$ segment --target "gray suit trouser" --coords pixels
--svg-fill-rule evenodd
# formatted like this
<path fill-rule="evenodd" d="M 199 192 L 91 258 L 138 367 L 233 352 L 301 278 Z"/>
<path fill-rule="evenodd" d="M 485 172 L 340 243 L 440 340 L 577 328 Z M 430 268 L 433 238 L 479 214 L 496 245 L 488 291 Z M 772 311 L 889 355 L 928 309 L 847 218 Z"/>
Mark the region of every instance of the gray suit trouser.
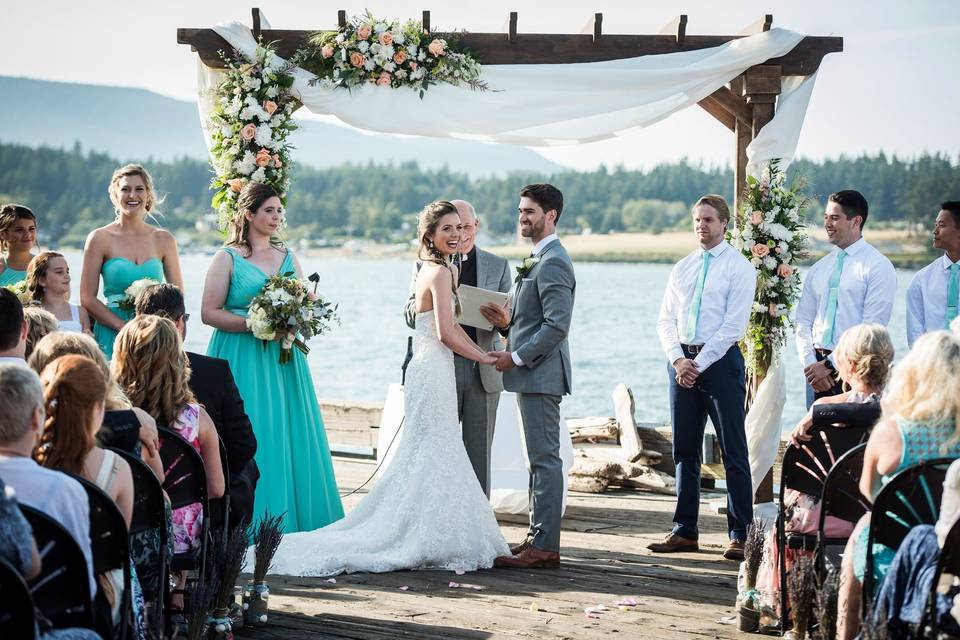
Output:
<path fill-rule="evenodd" d="M 532 538 L 532 544 L 539 549 L 559 553 L 564 481 L 562 462 L 559 453 L 560 447 L 559 428 L 561 395 L 516 393 L 522 420 L 528 459 L 531 469 L 529 485 L 530 517 L 528 536 Z"/>
<path fill-rule="evenodd" d="M 462 437 L 466 451 L 481 486 L 489 498 L 490 492 L 491 461 L 490 456 L 494 433 L 497 409 L 499 401 L 499 393 L 487 393 L 483 387 L 477 362 L 455 354 L 455 370 L 457 393 L 458 414 L 462 424 Z"/>

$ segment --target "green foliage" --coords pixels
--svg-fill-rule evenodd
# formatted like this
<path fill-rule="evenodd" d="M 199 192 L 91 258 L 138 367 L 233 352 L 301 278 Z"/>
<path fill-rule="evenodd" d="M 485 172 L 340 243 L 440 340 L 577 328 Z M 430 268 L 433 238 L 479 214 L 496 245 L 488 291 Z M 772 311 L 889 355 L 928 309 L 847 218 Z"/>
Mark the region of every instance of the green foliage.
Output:
<path fill-rule="evenodd" d="M 550 175 L 520 171 L 505 176 L 476 178 L 444 169 L 425 172 L 414 161 L 395 165 L 346 165 L 321 170 L 296 165 L 287 203 L 291 239 L 304 232 L 312 239 L 352 236 L 386 240 L 408 239 L 414 236 L 415 216 L 426 203 L 439 198 L 463 198 L 472 201 L 481 217 L 481 230 L 496 236 L 515 233 L 517 193 L 522 185 L 547 179 L 563 189 L 566 204 L 560 227 L 567 232 L 589 228 L 598 233 L 614 231 L 658 231 L 687 226 L 689 207 L 704 193 L 717 193 L 732 199 L 732 175 L 729 169 L 707 168 L 682 161 L 639 171 L 602 167 L 590 172 L 567 171 Z M 114 214 L 106 190 L 111 175 L 122 160 L 76 147 L 64 150 L 0 143 L 0 202 L 17 201 L 32 207 L 39 217 L 42 242 L 80 246 L 91 229 L 112 221 Z M 905 160 L 880 155 L 812 162 L 803 159 L 790 166 L 788 182 L 798 175 L 806 182 L 805 192 L 815 201 L 807 212 L 808 218 L 819 221 L 827 195 L 842 188 L 858 188 L 870 201 L 870 221 L 932 221 L 941 200 L 960 198 L 960 167 L 955 160 L 940 154 Z M 208 219 L 208 229 L 215 225 L 216 215 L 210 207 L 210 164 L 186 157 L 172 162 L 155 162 L 143 160 L 163 197 L 158 222 L 174 231 L 192 231 L 199 220 Z M 211 233 L 198 234 L 209 242 Z"/>

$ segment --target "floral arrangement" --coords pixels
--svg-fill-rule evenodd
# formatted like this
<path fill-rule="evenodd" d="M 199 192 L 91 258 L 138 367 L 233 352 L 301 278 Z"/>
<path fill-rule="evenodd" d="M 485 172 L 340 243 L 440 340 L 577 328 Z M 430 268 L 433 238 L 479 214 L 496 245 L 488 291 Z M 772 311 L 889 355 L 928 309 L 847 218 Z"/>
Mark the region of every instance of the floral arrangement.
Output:
<path fill-rule="evenodd" d="M 318 298 L 315 293 L 308 292 L 306 285 L 291 272 L 270 276 L 260 293 L 251 300 L 246 324 L 255 337 L 266 342 L 279 339 L 281 343 L 279 363 L 284 364 L 291 360 L 294 345 L 305 354 L 310 353 L 305 340 L 328 331 L 332 322 L 339 322 L 336 305 Z"/>
<path fill-rule="evenodd" d="M 4 288 L 14 293 L 23 304 L 27 304 L 32 300 L 26 280 L 23 280 L 16 283 L 8 285 L 4 285 Z"/>
<path fill-rule="evenodd" d="M 754 380 L 762 379 L 771 365 L 776 363 L 781 349 L 785 342 L 790 313 L 797 301 L 801 290 L 801 282 L 795 263 L 806 256 L 808 242 L 802 213 L 809 203 L 798 187 L 786 187 L 784 171 L 780 170 L 778 160 L 772 160 L 758 178 L 747 176 L 747 187 L 737 219 L 736 229 L 728 233 L 728 240 L 750 260 L 757 272 L 757 284 L 754 302 L 743 344 L 746 364 Z"/>
<path fill-rule="evenodd" d="M 364 15 L 352 18 L 346 25 L 335 32 L 318 32 L 311 37 L 312 50 L 301 65 L 317 75 L 315 82 L 326 88 L 352 88 L 365 84 L 397 88 L 408 87 L 419 92 L 421 99 L 430 84 L 446 83 L 478 90 L 488 90 L 488 85 L 480 80 L 481 65 L 468 52 L 455 50 L 447 40 L 425 33 L 421 22 L 417 20 L 400 21 L 377 19 L 368 11 Z"/>
<path fill-rule="evenodd" d="M 131 283 L 124 291 L 124 297 L 117 303 L 119 308 L 132 314 L 135 310 L 136 297 L 144 290 L 149 287 L 160 284 L 156 279 L 150 278 L 141 278 Z"/>
<path fill-rule="evenodd" d="M 225 63 L 224 78 L 215 91 L 215 107 L 208 125 L 212 141 L 210 152 L 215 175 L 211 182 L 213 208 L 218 211 L 220 227 L 224 228 L 235 213 L 238 195 L 247 182 L 268 183 L 284 199 L 289 185 L 290 151 L 288 136 L 298 128 L 292 118 L 292 113 L 299 105 L 291 90 L 293 78 L 289 71 L 297 64 L 298 56 L 289 62 L 277 57 L 271 45 L 259 42 L 253 60 L 247 60 L 236 52 L 231 56 L 224 56 Z"/>

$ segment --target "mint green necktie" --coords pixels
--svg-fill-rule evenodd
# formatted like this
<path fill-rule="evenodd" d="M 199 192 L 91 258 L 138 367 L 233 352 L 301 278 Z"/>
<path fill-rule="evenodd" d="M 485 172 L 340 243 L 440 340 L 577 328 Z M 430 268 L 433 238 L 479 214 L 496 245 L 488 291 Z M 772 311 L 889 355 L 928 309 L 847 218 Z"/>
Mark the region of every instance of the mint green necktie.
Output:
<path fill-rule="evenodd" d="M 947 303 L 944 328 L 949 330 L 952 320 L 958 316 L 958 304 L 960 296 L 960 264 L 954 262 L 950 267 L 950 274 L 948 282 L 947 297 Z"/>
<path fill-rule="evenodd" d="M 705 280 L 709 267 L 712 256 L 710 252 L 704 250 L 701 268 L 694 293 L 693 301 L 689 311 L 686 326 L 686 330 L 684 339 L 686 344 L 692 344 L 696 337 L 702 296 Z"/>
<path fill-rule="evenodd" d="M 829 281 L 829 291 L 826 311 L 825 328 L 820 347 L 827 347 L 833 344 L 833 336 L 835 320 L 838 303 L 838 291 L 845 258 L 848 254 L 843 250 L 839 250 L 834 270 Z"/>

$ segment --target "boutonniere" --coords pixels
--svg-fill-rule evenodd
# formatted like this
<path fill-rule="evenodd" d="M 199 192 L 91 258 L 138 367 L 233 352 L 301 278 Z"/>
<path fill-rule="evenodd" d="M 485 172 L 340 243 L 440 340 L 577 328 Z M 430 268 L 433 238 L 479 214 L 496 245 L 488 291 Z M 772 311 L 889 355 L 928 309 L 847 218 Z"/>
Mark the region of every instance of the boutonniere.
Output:
<path fill-rule="evenodd" d="M 521 265 L 516 268 L 517 275 L 514 281 L 518 285 L 522 280 L 536 264 L 540 262 L 540 257 L 529 257 L 524 259 Z"/>

